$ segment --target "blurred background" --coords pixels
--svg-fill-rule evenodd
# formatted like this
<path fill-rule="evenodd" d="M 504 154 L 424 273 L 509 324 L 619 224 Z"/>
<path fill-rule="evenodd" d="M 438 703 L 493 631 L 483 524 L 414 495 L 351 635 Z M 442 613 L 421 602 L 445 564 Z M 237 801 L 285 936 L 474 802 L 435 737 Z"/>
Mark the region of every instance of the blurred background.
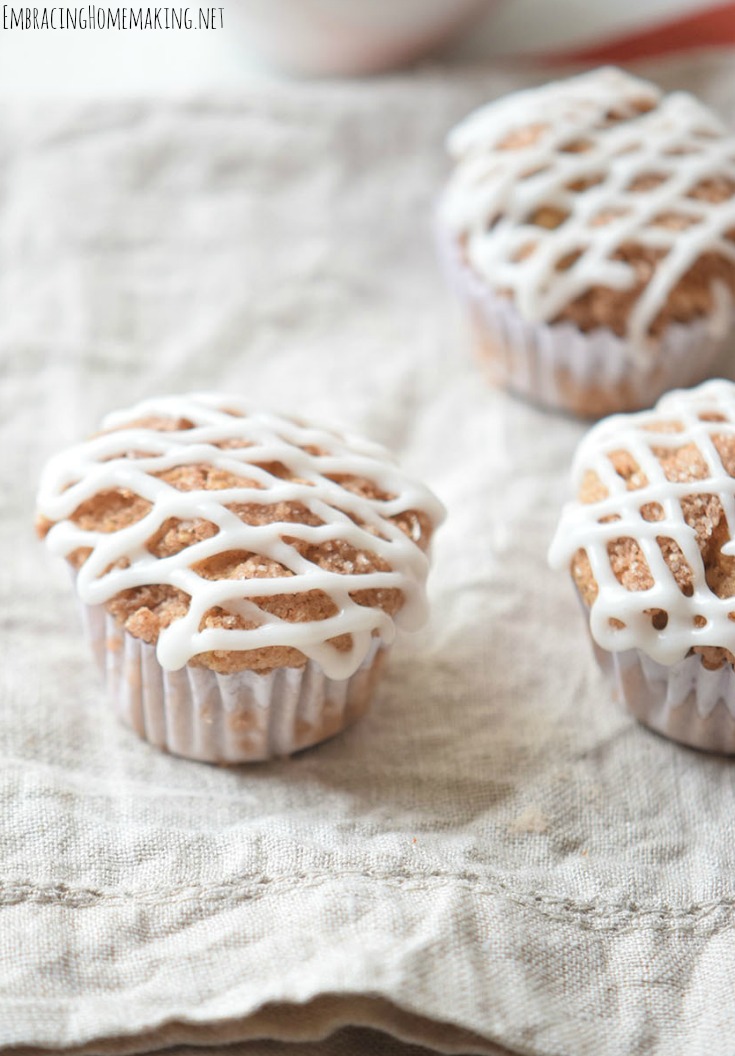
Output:
<path fill-rule="evenodd" d="M 507 64 L 529 55 L 536 61 L 552 58 L 584 62 L 625 61 L 683 49 L 722 45 L 735 42 L 735 4 L 690 0 L 483 0 L 222 0 L 224 6 L 212 8 L 211 28 L 197 27 L 198 6 L 191 5 L 195 28 L 118 31 L 109 29 L 69 30 L 0 28 L 0 95 L 106 95 L 235 89 L 255 72 L 274 71 L 292 74 L 360 74 L 394 68 L 431 56 L 458 63 L 492 59 Z"/>

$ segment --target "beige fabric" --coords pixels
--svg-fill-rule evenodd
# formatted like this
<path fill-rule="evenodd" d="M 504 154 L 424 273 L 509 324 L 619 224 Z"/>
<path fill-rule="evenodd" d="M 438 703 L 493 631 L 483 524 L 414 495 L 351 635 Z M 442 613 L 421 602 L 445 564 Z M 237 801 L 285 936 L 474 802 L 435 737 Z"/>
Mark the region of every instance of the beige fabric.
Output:
<path fill-rule="evenodd" d="M 430 213 L 443 174 L 442 135 L 471 105 L 521 80 L 488 71 L 427 71 L 353 84 L 256 84 L 243 97 L 192 102 L 9 106 L 0 114 L 0 303 L 3 589 L 0 677 L 3 823 L 0 838 L 0 1045 L 118 1053 L 269 1038 L 308 1042 L 345 1027 L 323 1052 L 397 1052 L 409 1041 L 444 1052 L 647 1054 L 711 1051 L 735 1028 L 735 764 L 675 747 L 617 713 L 592 659 L 570 584 L 546 568 L 545 552 L 567 484 L 569 458 L 583 427 L 490 391 L 465 352 L 433 260 Z M 397 646 L 371 716 L 345 735 L 292 761 L 219 770 L 161 755 L 118 725 L 106 705 L 79 633 L 66 574 L 35 544 L 30 531 L 35 480 L 47 455 L 93 428 L 102 413 L 152 392 L 226 388 L 280 409 L 345 424 L 388 444 L 441 495 L 451 513 L 436 540 L 432 624 Z M 692 84 L 729 117 L 735 100 L 731 55 L 657 67 L 664 85 Z M 236 1051 L 274 1053 L 284 1047 L 260 1040 Z"/>

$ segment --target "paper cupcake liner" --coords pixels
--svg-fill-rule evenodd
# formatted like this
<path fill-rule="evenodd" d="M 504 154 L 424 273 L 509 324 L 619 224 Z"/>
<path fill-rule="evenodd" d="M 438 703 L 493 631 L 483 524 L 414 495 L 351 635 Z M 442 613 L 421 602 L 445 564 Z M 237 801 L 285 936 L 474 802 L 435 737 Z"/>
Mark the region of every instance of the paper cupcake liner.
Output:
<path fill-rule="evenodd" d="M 716 336 L 709 332 L 707 319 L 696 320 L 687 324 L 670 324 L 649 356 L 612 332 L 601 329 L 585 333 L 570 323 L 536 323 L 523 321 L 511 299 L 497 296 L 463 260 L 457 243 L 442 231 L 438 236 L 440 255 L 450 284 L 469 313 L 478 355 L 495 383 L 544 406 L 590 418 L 650 407 L 663 393 L 674 388 L 686 388 L 704 380 L 731 335 Z"/>
<path fill-rule="evenodd" d="M 84 625 L 114 708 L 122 721 L 154 746 L 185 758 L 216 763 L 242 763 L 289 755 L 334 736 L 367 712 L 375 683 L 388 648 L 375 637 L 368 654 L 356 673 L 344 680 L 330 679 L 313 660 L 301 668 L 280 668 L 266 674 L 249 671 L 226 674 L 188 665 L 177 671 L 165 671 L 159 664 L 154 647 L 128 634 L 102 606 L 81 606 Z"/>
<path fill-rule="evenodd" d="M 578 600 L 583 611 L 593 651 L 599 666 L 612 683 L 616 699 L 623 709 L 643 725 L 670 739 L 693 748 L 724 754 L 735 754 L 735 672 L 729 663 L 716 670 L 709 670 L 703 666 L 701 656 L 694 654 L 673 665 L 662 665 L 640 650 L 633 649 L 614 652 L 602 648 L 592 636 L 589 624 L 589 609 L 578 590 Z"/>
<path fill-rule="evenodd" d="M 598 663 L 613 681 L 618 699 L 625 709 L 641 723 L 671 739 L 694 748 L 725 754 L 735 754 L 735 673 L 730 663 L 715 671 L 704 668 L 700 655 L 692 655 L 671 666 L 661 665 L 639 650 L 628 650 L 613 654 L 593 643 Z"/>

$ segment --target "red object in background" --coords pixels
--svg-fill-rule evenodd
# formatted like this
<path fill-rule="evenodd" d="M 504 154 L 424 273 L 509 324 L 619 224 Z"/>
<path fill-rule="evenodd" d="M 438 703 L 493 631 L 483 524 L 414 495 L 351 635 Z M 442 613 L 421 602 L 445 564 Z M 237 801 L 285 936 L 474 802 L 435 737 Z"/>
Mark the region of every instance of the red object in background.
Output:
<path fill-rule="evenodd" d="M 574 64 L 579 63 L 590 64 L 627 62 L 678 51 L 710 47 L 735 45 L 735 2 L 728 2 L 705 10 L 698 10 L 642 30 L 637 30 L 599 44 L 571 50 L 535 53 L 526 57 L 547 64 Z"/>

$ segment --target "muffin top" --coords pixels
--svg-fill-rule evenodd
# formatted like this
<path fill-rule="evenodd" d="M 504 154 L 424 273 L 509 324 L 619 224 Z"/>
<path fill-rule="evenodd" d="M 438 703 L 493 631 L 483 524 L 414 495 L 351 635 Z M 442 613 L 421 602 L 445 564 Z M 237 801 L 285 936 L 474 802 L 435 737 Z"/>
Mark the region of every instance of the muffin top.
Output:
<path fill-rule="evenodd" d="M 575 457 L 573 473 L 578 499 L 565 507 L 549 555 L 553 567 L 569 566 L 583 600 L 590 608 L 591 633 L 599 645 L 612 652 L 637 647 L 665 665 L 675 663 L 692 652 L 701 654 L 704 665 L 715 669 L 735 659 L 735 383 L 717 379 L 693 389 L 670 392 L 651 411 L 613 416 L 597 424 L 582 440 Z"/>
<path fill-rule="evenodd" d="M 584 331 L 604 327 L 644 349 L 655 347 L 655 340 L 669 324 L 705 317 L 709 331 L 717 337 L 729 328 L 735 283 L 735 141 L 715 115 L 687 92 L 664 94 L 654 85 L 614 68 L 602 68 L 583 75 L 510 95 L 471 114 L 449 135 L 448 148 L 456 164 L 441 205 L 442 219 L 459 243 L 466 264 L 498 293 L 512 298 L 521 314 L 530 321 L 571 322 Z"/>
<path fill-rule="evenodd" d="M 314 658 L 329 677 L 347 678 L 367 656 L 374 634 L 389 643 L 394 637 L 394 622 L 411 630 L 424 622 L 428 547 L 433 529 L 442 518 L 442 506 L 425 487 L 406 478 L 383 447 L 277 415 L 253 410 L 239 399 L 213 393 L 151 399 L 105 418 L 101 432 L 51 459 L 43 472 L 38 498 L 38 531 L 52 551 L 66 557 L 76 570 L 77 594 L 86 605 L 102 604 L 135 637 L 155 646 L 161 667 L 174 671 L 189 662 L 223 673 L 301 665 Z"/>

